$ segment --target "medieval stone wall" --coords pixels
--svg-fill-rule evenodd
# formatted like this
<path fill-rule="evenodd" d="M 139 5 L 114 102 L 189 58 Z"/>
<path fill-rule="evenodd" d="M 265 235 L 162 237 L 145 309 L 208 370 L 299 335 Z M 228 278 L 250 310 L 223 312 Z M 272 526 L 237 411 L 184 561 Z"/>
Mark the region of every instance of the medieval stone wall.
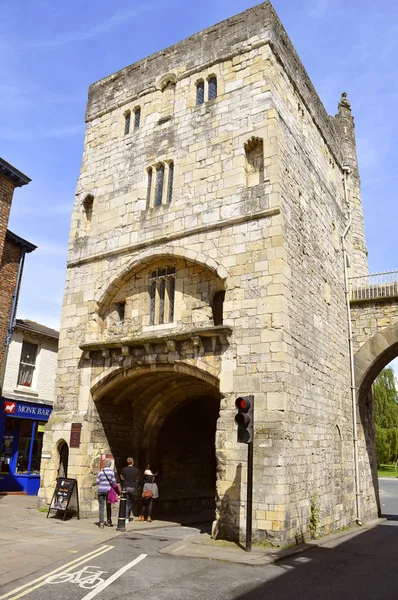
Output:
<path fill-rule="evenodd" d="M 389 298 L 351 302 L 351 316 L 354 335 L 353 343 L 355 353 L 367 342 L 377 334 L 389 329 L 398 322 L 398 306 L 397 297 L 391 297 Z M 396 342 L 394 334 L 394 337 L 384 342 L 383 346 L 376 349 L 376 355 L 385 350 L 392 344 Z"/>
<path fill-rule="evenodd" d="M 283 233 L 286 269 L 285 292 L 287 303 L 285 326 L 290 336 L 286 343 L 286 367 L 281 391 L 280 418 L 285 424 L 284 446 L 287 493 L 284 525 L 290 528 L 290 537 L 300 537 L 305 530 L 311 511 L 311 503 L 317 503 L 320 513 L 319 526 L 325 531 L 342 527 L 352 519 L 354 509 L 352 435 L 350 411 L 347 317 L 344 293 L 341 236 L 346 220 L 341 170 L 325 145 L 312 120 L 304 110 L 295 120 L 293 111 L 298 99 L 291 87 L 286 84 L 286 77 L 281 72 L 276 80 L 280 101 L 278 107 L 280 117 L 279 155 L 281 159 Z"/>

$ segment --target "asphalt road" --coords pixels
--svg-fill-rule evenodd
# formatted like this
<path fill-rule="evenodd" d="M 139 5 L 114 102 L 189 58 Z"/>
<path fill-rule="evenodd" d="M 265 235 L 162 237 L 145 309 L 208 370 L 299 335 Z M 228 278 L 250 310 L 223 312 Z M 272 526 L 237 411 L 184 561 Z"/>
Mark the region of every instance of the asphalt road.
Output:
<path fill-rule="evenodd" d="M 73 556 L 67 561 L 62 561 L 24 580 L 0 588 L 0 600 L 16 600 L 25 596 L 28 600 L 94 600 L 113 600 L 117 598 L 138 598 L 142 600 L 372 600 L 395 600 L 398 596 L 398 516 L 375 528 L 363 531 L 353 536 L 333 541 L 272 565 L 256 567 L 203 559 L 178 557 L 158 553 L 159 549 L 195 533 L 193 527 L 170 527 L 142 532 L 129 532 L 85 553 Z M 381 497 L 390 514 L 398 514 L 398 479 L 390 482 L 381 481 Z"/>
<path fill-rule="evenodd" d="M 380 501 L 381 507 L 381 511 L 382 515 L 386 516 L 391 515 L 398 515 L 398 478 L 386 478 L 379 478 Z M 398 476 L 398 470 L 397 473 Z"/>

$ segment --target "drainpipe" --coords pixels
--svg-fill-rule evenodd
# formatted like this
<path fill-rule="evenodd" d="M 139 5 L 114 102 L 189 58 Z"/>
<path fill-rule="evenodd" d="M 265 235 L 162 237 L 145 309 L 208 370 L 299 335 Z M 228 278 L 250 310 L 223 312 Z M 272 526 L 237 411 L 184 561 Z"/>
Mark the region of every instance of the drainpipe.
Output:
<path fill-rule="evenodd" d="M 359 472 L 358 441 L 357 410 L 355 377 L 352 326 L 350 307 L 349 287 L 348 280 L 348 258 L 346 246 L 346 237 L 351 227 L 352 221 L 351 205 L 348 198 L 347 183 L 348 176 L 351 171 L 349 167 L 343 166 L 344 177 L 343 178 L 344 194 L 348 212 L 348 222 L 344 231 L 341 237 L 342 241 L 342 245 L 344 269 L 344 290 L 346 301 L 347 310 L 349 350 L 352 408 L 353 435 L 354 457 L 355 487 L 356 503 L 356 523 L 362 526 L 361 516 L 360 493 L 360 476 Z"/>
<path fill-rule="evenodd" d="M 18 270 L 17 276 L 16 283 L 13 295 L 13 299 L 11 313 L 7 337 L 6 342 L 5 350 L 0 379 L 0 396 L 2 393 L 3 388 L 5 373 L 6 365 L 8 354 L 9 347 L 13 331 L 15 317 L 17 305 L 19 289 L 21 280 L 25 257 L 26 251 L 23 247 L 21 254 Z"/>

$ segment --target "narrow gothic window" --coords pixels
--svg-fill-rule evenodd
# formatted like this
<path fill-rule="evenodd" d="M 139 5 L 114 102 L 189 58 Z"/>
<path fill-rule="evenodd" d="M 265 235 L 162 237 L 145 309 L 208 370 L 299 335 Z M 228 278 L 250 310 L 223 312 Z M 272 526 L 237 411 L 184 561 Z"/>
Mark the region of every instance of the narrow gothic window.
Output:
<path fill-rule="evenodd" d="M 214 326 L 223 325 L 223 306 L 225 295 L 225 291 L 221 290 L 216 292 L 213 299 L 213 303 L 212 307 Z"/>
<path fill-rule="evenodd" d="M 164 175 L 164 165 L 160 165 L 157 170 L 156 188 L 155 195 L 155 206 L 161 206 L 162 204 L 163 191 Z"/>
<path fill-rule="evenodd" d="M 139 129 L 140 125 L 141 112 L 141 108 L 139 107 L 135 109 L 134 114 L 134 131 L 136 131 Z"/>
<path fill-rule="evenodd" d="M 164 322 L 165 303 L 166 283 L 165 279 L 162 279 L 160 283 L 159 290 L 159 324 L 163 324 Z"/>
<path fill-rule="evenodd" d="M 174 167 L 174 163 L 170 161 L 169 166 L 168 179 L 167 200 L 168 203 L 171 203 L 172 199 L 173 189 Z"/>
<path fill-rule="evenodd" d="M 253 137 L 245 144 L 246 162 L 246 170 L 247 186 L 250 187 L 258 185 L 264 182 L 264 163 L 263 140 L 260 138 Z"/>
<path fill-rule="evenodd" d="M 127 135 L 130 131 L 131 113 L 130 111 L 129 111 L 125 113 L 125 118 L 124 131 L 124 135 Z"/>
<path fill-rule="evenodd" d="M 168 323 L 172 323 L 174 319 L 175 293 L 175 267 L 161 267 L 150 273 L 149 281 L 149 296 L 150 300 L 149 313 L 149 319 L 150 325 L 154 325 Z"/>
<path fill-rule="evenodd" d="M 147 172 L 148 173 L 147 188 L 147 205 L 149 208 L 151 196 L 152 180 L 153 173 L 152 168 L 149 168 Z"/>
<path fill-rule="evenodd" d="M 162 115 L 167 116 L 171 115 L 174 111 L 175 91 L 175 83 L 172 81 L 168 81 L 162 91 Z"/>
<path fill-rule="evenodd" d="M 217 98 L 217 78 L 215 77 L 211 77 L 208 81 L 208 101 L 213 100 Z"/>
<path fill-rule="evenodd" d="M 169 288 L 168 292 L 169 296 L 169 322 L 173 322 L 174 320 L 174 307 L 175 285 L 175 277 L 170 277 L 169 280 Z"/>
<path fill-rule="evenodd" d="M 197 83 L 196 88 L 196 104 L 199 105 L 203 104 L 204 102 L 204 81 L 201 81 Z"/>
<path fill-rule="evenodd" d="M 83 202 L 83 207 L 85 218 L 85 228 L 87 232 L 90 229 L 93 211 L 93 204 L 94 200 L 93 196 L 89 195 L 88 195 Z"/>
<path fill-rule="evenodd" d="M 124 302 L 118 302 L 116 305 L 116 309 L 118 316 L 120 322 L 124 321 L 125 315 L 125 309 L 126 303 Z"/>
<path fill-rule="evenodd" d="M 154 325 L 155 321 L 155 317 L 156 295 L 156 281 L 153 280 L 151 284 L 149 289 L 150 301 L 150 320 L 149 318 L 150 325 Z M 156 272 L 151 274 L 156 276 Z"/>

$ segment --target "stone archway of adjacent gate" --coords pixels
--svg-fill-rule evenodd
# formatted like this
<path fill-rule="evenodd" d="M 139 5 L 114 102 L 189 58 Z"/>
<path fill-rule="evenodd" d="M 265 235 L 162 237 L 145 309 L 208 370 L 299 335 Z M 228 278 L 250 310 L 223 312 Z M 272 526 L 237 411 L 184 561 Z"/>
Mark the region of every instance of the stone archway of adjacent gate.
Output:
<path fill-rule="evenodd" d="M 384 367 L 395 358 L 398 356 L 398 322 L 390 326 L 383 329 L 374 335 L 358 350 L 354 356 L 355 379 L 358 398 L 360 404 L 364 403 L 368 397 L 373 381 Z"/>
<path fill-rule="evenodd" d="M 363 462 L 364 467 L 369 469 L 369 480 L 370 486 L 366 490 L 366 477 L 361 480 L 364 496 L 374 497 L 380 515 L 381 509 L 379 490 L 379 486 L 377 470 L 376 435 L 374 419 L 373 397 L 371 391 L 371 387 L 373 382 L 382 369 L 398 356 L 398 322 L 380 330 L 367 340 L 354 355 L 355 382 L 357 393 L 357 400 L 360 430 L 359 431 L 359 439 L 365 446 L 368 459 L 368 467 Z"/>

